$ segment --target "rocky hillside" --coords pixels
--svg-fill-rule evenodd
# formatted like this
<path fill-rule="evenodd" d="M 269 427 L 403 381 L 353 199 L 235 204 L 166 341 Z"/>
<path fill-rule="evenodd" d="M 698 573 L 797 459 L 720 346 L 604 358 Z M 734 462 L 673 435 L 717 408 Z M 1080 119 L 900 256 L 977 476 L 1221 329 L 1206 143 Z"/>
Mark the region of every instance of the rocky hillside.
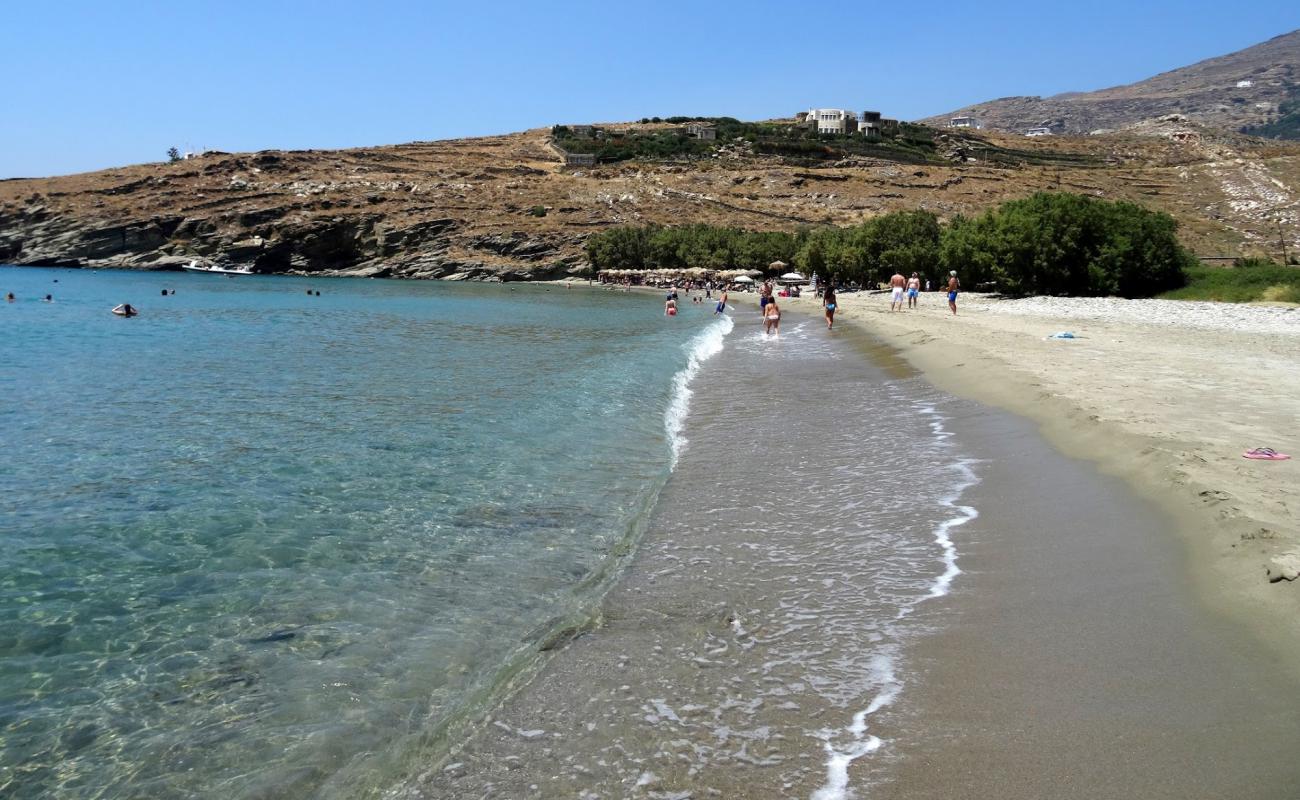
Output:
<path fill-rule="evenodd" d="M 1047 97 L 1011 97 L 984 102 L 924 121 L 936 125 L 946 125 L 951 116 L 975 115 L 987 129 L 1022 133 L 1031 127 L 1051 127 L 1054 132 L 1075 134 L 1118 129 L 1147 120 L 1178 113 L 1197 123 L 1217 129 L 1236 131 L 1246 127 L 1268 124 L 1278 116 L 1279 108 L 1300 86 L 1300 31 L 1294 31 L 1240 51 L 1167 72 L 1133 84 L 1090 92 L 1077 92 Z"/>
<path fill-rule="evenodd" d="M 758 229 L 853 223 L 887 210 L 927 208 L 943 216 L 976 213 L 1002 201 L 1047 189 L 1134 200 L 1176 215 L 1187 243 L 1203 256 L 1278 251 L 1279 234 L 1289 237 L 1292 252 L 1300 252 L 1296 207 L 1300 196 L 1300 146 L 1222 136 L 1175 119 L 1139 134 L 1035 139 L 995 134 L 940 133 L 933 156 L 919 164 L 858 157 L 811 166 L 749 151 L 739 143 L 720 142 L 711 155 L 688 162 L 628 163 L 590 168 L 565 168 L 548 143 L 548 131 L 362 149 L 207 155 L 171 164 L 147 164 L 59 178 L 0 181 L 0 263 L 172 269 L 192 259 L 251 265 L 258 271 L 512 280 L 563 276 L 584 270 L 583 240 L 591 231 L 614 224 L 706 222 Z"/>

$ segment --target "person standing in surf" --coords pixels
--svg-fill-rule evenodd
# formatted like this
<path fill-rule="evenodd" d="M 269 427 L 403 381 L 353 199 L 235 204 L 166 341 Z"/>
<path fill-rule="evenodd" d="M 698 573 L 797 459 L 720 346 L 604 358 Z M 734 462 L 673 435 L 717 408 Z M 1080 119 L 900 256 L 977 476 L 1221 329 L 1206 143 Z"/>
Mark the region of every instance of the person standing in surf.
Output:
<path fill-rule="evenodd" d="M 903 307 L 903 294 L 906 283 L 906 280 L 902 274 L 896 272 L 890 279 L 891 300 L 890 307 L 891 312 L 896 311 L 901 311 Z"/>
<path fill-rule="evenodd" d="M 948 283 L 948 300 L 950 309 L 953 315 L 957 315 L 957 306 L 956 304 L 958 292 L 960 287 L 960 283 L 957 277 L 957 271 L 950 271 L 950 277 Z"/>
<path fill-rule="evenodd" d="M 765 280 L 760 289 L 760 314 L 765 317 L 765 312 L 766 306 L 774 300 L 772 296 L 772 286 L 770 280 Z"/>
<path fill-rule="evenodd" d="M 907 296 L 909 309 L 917 307 L 920 288 L 919 273 L 913 272 L 907 284 Z"/>
<path fill-rule="evenodd" d="M 770 334 L 779 335 L 780 310 L 775 297 L 769 297 L 763 311 L 765 330 L 765 334 Z"/>
<path fill-rule="evenodd" d="M 822 304 L 825 310 L 825 318 L 827 322 L 827 329 L 831 330 L 833 326 L 834 317 L 837 306 L 836 297 L 833 286 L 828 284 L 824 292 Z"/>
<path fill-rule="evenodd" d="M 714 314 L 715 316 L 724 312 L 725 311 L 728 298 L 728 291 L 724 288 L 722 290 L 717 303 Z"/>

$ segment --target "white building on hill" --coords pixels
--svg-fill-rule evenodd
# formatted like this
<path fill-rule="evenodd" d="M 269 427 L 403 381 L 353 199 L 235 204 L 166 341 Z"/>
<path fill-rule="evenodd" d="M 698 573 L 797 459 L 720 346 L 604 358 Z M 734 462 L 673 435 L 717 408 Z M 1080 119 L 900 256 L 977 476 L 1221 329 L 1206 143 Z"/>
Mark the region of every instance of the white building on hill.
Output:
<path fill-rule="evenodd" d="M 815 122 L 817 133 L 840 134 L 844 135 L 856 133 L 858 126 L 855 112 L 843 109 L 810 109 L 805 118 L 808 125 L 812 126 Z"/>

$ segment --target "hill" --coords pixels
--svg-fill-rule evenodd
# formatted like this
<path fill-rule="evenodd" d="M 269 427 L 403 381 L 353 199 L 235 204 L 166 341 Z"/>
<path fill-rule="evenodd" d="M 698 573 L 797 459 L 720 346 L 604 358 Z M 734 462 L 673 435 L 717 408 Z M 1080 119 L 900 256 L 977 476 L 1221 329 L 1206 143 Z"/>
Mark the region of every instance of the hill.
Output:
<path fill-rule="evenodd" d="M 1041 190 L 1063 190 L 1134 201 L 1175 215 L 1184 241 L 1200 255 L 1280 254 L 1280 232 L 1298 253 L 1296 204 L 1300 194 L 1300 146 L 1223 136 L 1186 123 L 1169 122 L 1147 135 L 1027 138 L 985 132 L 931 131 L 928 150 L 843 152 L 831 148 L 810 159 L 758 152 L 746 140 L 717 141 L 693 155 L 565 168 L 545 129 L 500 136 L 332 151 L 273 151 L 239 154 L 213 153 L 174 163 L 145 164 L 65 177 L 0 181 L 0 263 L 174 270 L 191 259 L 251 265 L 260 272 L 515 280 L 559 277 L 584 270 L 583 242 L 590 232 L 618 224 L 703 222 L 755 229 L 793 229 L 800 225 L 849 224 L 892 210 L 925 208 L 945 217 L 975 212 Z M 652 133 L 657 126 L 624 124 L 629 136 Z"/>
<path fill-rule="evenodd" d="M 1176 69 L 1133 84 L 1089 92 L 1072 92 L 1050 97 L 1009 97 L 980 103 L 922 121 L 943 126 L 954 116 L 975 116 L 987 128 L 1020 134 L 1033 127 L 1051 127 L 1054 133 L 1084 134 L 1099 130 L 1114 130 L 1147 120 L 1177 113 L 1196 123 L 1212 128 L 1235 131 L 1251 128 L 1265 135 L 1272 135 L 1261 129 L 1287 113 L 1279 107 L 1300 100 L 1300 31 L 1294 31 L 1240 51 Z"/>

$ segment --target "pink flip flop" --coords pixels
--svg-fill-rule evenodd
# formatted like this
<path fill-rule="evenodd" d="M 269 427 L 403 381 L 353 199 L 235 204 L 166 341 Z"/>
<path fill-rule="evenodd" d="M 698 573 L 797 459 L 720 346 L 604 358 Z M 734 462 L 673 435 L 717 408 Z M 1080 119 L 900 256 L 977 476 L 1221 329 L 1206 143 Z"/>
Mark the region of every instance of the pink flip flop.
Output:
<path fill-rule="evenodd" d="M 1291 458 L 1291 455 L 1280 453 L 1270 448 L 1263 447 L 1250 450 L 1243 453 L 1243 457 L 1248 459 L 1263 460 L 1286 460 Z"/>

